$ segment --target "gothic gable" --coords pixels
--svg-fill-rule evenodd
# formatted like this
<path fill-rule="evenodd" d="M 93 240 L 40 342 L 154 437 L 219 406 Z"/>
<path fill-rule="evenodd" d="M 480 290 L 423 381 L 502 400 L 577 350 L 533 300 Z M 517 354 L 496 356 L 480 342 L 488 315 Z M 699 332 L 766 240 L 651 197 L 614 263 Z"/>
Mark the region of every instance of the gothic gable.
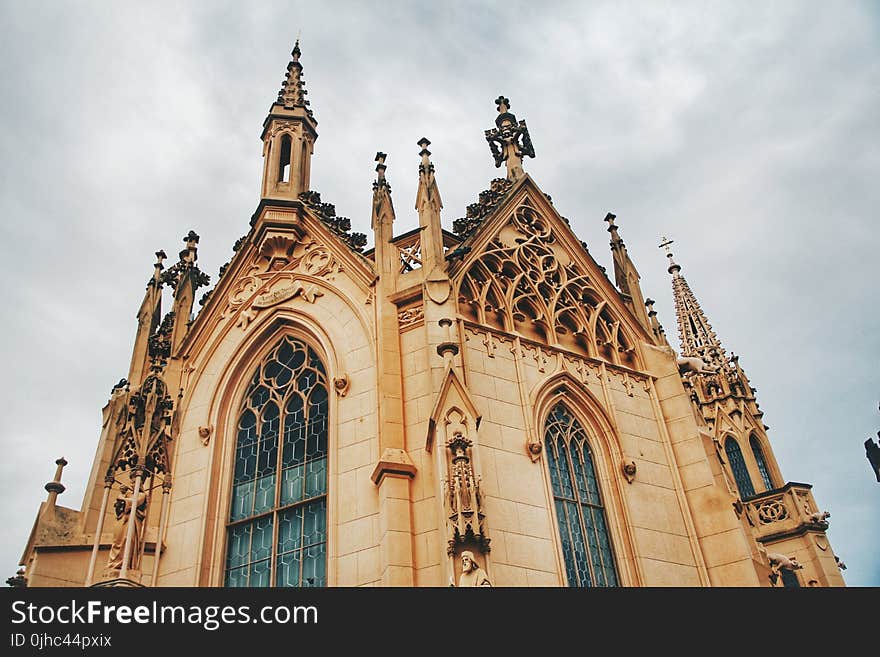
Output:
<path fill-rule="evenodd" d="M 651 340 L 621 301 L 620 296 L 568 227 L 528 176 L 477 228 L 469 239 L 473 250 L 453 273 L 460 312 L 466 319 L 478 324 L 624 366 L 638 368 L 636 340 Z"/>
<path fill-rule="evenodd" d="M 371 263 L 356 251 L 356 247 L 326 224 L 324 217 L 307 205 L 296 203 L 289 207 L 268 207 L 263 209 L 252 230 L 235 244 L 233 260 L 222 267 L 217 285 L 200 300 L 203 308 L 195 320 L 188 342 L 193 345 L 199 334 L 222 322 L 229 322 L 245 330 L 261 311 L 281 303 L 297 299 L 310 304 L 331 291 L 360 306 L 370 298 L 370 286 L 375 277 Z"/>

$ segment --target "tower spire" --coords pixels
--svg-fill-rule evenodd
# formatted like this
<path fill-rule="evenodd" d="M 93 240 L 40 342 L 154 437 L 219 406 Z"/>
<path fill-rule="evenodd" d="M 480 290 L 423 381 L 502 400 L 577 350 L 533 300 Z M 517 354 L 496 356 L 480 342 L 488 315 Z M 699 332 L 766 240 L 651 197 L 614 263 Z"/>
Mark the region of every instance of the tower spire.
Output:
<path fill-rule="evenodd" d="M 298 36 L 291 54 L 291 60 L 288 65 L 285 79 L 282 83 L 276 103 L 287 109 L 303 108 L 309 117 L 313 119 L 313 113 L 309 106 L 309 102 L 306 98 L 307 92 L 302 74 L 303 67 L 299 60 L 301 56 L 300 41 Z"/>
<path fill-rule="evenodd" d="M 276 100 L 272 105 L 264 122 L 262 132 L 264 164 L 262 195 L 263 199 L 297 200 L 300 194 L 309 190 L 310 176 L 310 162 L 317 134 L 317 122 L 306 98 L 307 93 L 302 72 L 300 41 L 298 38 L 291 53 L 291 60 L 288 64 L 285 77 Z"/>
<path fill-rule="evenodd" d="M 676 311 L 682 356 L 699 357 L 710 366 L 720 370 L 728 368 L 728 359 L 726 353 L 689 285 L 681 273 L 681 267 L 674 261 L 671 246 L 673 240 L 663 237 L 660 247 L 666 249 L 669 263 L 668 270 L 672 277 L 673 294 Z"/>

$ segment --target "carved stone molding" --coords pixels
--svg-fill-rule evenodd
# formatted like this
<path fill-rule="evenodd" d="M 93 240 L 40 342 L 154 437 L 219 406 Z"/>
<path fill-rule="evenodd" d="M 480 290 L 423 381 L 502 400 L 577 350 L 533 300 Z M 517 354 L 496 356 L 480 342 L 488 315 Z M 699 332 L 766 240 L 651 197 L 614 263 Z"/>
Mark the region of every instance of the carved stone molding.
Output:
<path fill-rule="evenodd" d="M 420 305 L 400 310 L 398 313 L 398 325 L 401 330 L 413 327 L 424 322 L 424 307 Z"/>
<path fill-rule="evenodd" d="M 350 381 L 349 377 L 345 374 L 334 378 L 333 381 L 333 386 L 338 396 L 345 397 L 349 389 L 350 385 Z"/>

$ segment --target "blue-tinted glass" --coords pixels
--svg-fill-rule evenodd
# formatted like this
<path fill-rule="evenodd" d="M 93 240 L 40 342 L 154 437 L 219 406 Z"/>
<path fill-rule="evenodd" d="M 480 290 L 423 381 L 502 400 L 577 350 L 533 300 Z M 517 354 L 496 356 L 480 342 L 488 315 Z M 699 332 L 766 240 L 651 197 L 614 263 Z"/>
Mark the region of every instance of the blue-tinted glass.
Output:
<path fill-rule="evenodd" d="M 566 502 L 567 513 L 571 523 L 570 528 L 572 536 L 574 556 L 578 575 L 578 579 L 577 586 L 592 586 L 592 583 L 589 570 L 587 550 L 585 541 L 583 528 L 578 516 L 578 505 L 574 502 Z"/>
<path fill-rule="evenodd" d="M 560 403 L 549 414 L 545 433 L 546 453 L 553 490 L 565 566 L 570 586 L 616 586 L 617 580 L 608 530 L 586 433 L 578 420 Z M 558 455 L 553 453 L 554 444 L 558 449 Z M 567 446 L 566 439 L 571 441 Z"/>
<path fill-rule="evenodd" d="M 276 586 L 289 587 L 295 587 L 300 585 L 300 560 L 302 552 L 299 550 L 278 555 L 277 564 Z"/>
<path fill-rule="evenodd" d="M 230 520 L 235 521 L 259 515 L 254 521 L 228 527 L 226 585 L 234 586 L 326 586 L 326 502 L 327 480 L 328 391 L 325 369 L 316 353 L 302 342 L 290 337 L 281 339 L 256 369 L 245 396 L 239 417 L 231 501 Z M 274 522 L 278 522 L 277 537 L 273 537 Z"/>
<path fill-rule="evenodd" d="M 570 522 L 567 516 L 564 502 L 556 499 L 555 503 L 560 532 L 560 534 L 567 577 L 570 586 L 578 586 L 578 578 L 573 549 L 571 544 L 570 529 Z"/>
<path fill-rule="evenodd" d="M 304 552 L 302 580 L 302 586 L 307 587 L 323 587 L 325 584 L 325 545 L 324 543 L 307 548 Z"/>
<path fill-rule="evenodd" d="M 282 553 L 294 550 L 299 550 L 302 546 L 302 530 L 303 506 L 298 506 L 283 512 L 279 514 L 278 552 Z"/>
<path fill-rule="evenodd" d="M 548 435 L 545 441 L 545 453 L 548 461 L 548 465 L 550 473 L 551 483 L 554 497 L 561 497 L 561 487 L 559 471 L 559 465 L 555 447 L 555 441 Z"/>
<path fill-rule="evenodd" d="M 252 564 L 251 563 L 249 585 L 251 587 L 266 587 L 270 585 L 271 564 L 269 558 Z"/>
<path fill-rule="evenodd" d="M 787 568 L 780 569 L 780 573 L 784 588 L 785 587 L 798 588 L 800 587 L 800 583 L 796 574 L 791 570 Z"/>
<path fill-rule="evenodd" d="M 750 437 L 750 443 L 760 474 L 766 490 L 772 490 L 773 488 L 766 461 L 760 444 L 754 435 Z"/>
<path fill-rule="evenodd" d="M 280 504 L 283 506 L 302 500 L 305 480 L 305 465 L 296 465 L 286 469 L 282 473 Z"/>
<path fill-rule="evenodd" d="M 568 457 L 568 451 L 564 440 L 559 440 L 557 444 L 559 453 L 560 481 L 561 494 L 563 498 L 570 499 L 575 499 L 574 491 L 571 479 L 571 472 Z"/>
<path fill-rule="evenodd" d="M 739 446 L 736 440 L 732 438 L 728 438 L 725 442 L 725 449 L 741 498 L 752 497 L 755 493 L 751 479 L 749 475 Z"/>
<path fill-rule="evenodd" d="M 603 569 L 607 586 L 617 586 L 616 573 L 614 567 L 613 555 L 611 549 L 609 535 L 604 516 L 600 509 L 593 509 L 593 515 L 598 535 L 603 564 Z"/>
<path fill-rule="evenodd" d="M 327 485 L 326 476 L 326 458 L 320 458 L 320 459 L 309 461 L 306 467 L 306 486 L 305 497 L 309 498 L 325 493 Z"/>

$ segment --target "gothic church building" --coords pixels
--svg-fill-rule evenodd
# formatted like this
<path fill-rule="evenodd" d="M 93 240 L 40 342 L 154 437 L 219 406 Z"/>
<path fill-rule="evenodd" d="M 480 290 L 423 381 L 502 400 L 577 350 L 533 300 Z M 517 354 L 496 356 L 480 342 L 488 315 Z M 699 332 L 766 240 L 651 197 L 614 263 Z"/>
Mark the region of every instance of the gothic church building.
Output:
<path fill-rule="evenodd" d="M 199 235 L 190 231 L 177 258 L 167 268 L 160 250 L 140 308 L 130 368 L 109 399 L 85 497 L 79 510 L 59 505 L 63 458 L 42 502 L 13 584 L 31 586 L 843 586 L 842 575 L 826 535 L 828 514 L 817 508 L 809 484 L 784 481 L 752 388 L 736 357 L 725 352 L 673 257 L 668 255 L 681 342 L 679 355 L 671 348 L 611 214 L 607 216 L 613 260 L 612 281 L 522 165 L 534 152 L 525 121 L 516 119 L 506 98 L 498 98 L 495 126 L 485 134 L 497 166 L 507 169 L 447 232 L 441 225 L 441 194 L 427 139 L 419 141 L 418 229 L 395 235 L 395 211 L 382 153 L 378 153 L 372 205 L 373 246 L 310 187 L 310 163 L 318 132 L 303 84 L 298 43 L 279 94 L 263 124 L 263 189 L 249 227 L 212 289 L 197 263 Z M 161 311 L 163 287 L 173 291 L 172 308 Z"/>

